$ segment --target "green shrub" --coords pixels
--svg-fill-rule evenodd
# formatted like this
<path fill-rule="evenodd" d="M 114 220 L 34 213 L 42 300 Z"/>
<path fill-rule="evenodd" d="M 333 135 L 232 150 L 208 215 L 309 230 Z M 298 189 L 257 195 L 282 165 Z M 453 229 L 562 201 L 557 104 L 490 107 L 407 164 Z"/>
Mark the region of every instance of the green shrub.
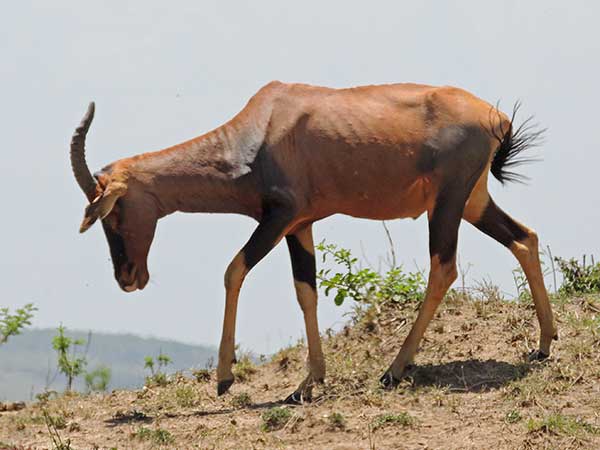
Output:
<path fill-rule="evenodd" d="M 7 307 L 0 308 L 0 345 L 6 343 L 9 337 L 18 335 L 22 330 L 25 327 L 31 324 L 31 320 L 33 316 L 33 312 L 38 309 L 33 304 L 29 303 L 18 309 L 16 309 L 14 313 L 10 313 Z"/>
<path fill-rule="evenodd" d="M 250 396 L 247 392 L 242 392 L 232 397 L 231 402 L 232 406 L 239 408 L 244 408 L 250 405 L 251 405 L 252 401 Z"/>
<path fill-rule="evenodd" d="M 406 273 L 400 267 L 392 266 L 385 274 L 381 274 L 369 268 L 359 268 L 358 259 L 352 255 L 350 250 L 341 248 L 334 244 L 327 244 L 323 241 L 315 247 L 322 255 L 323 264 L 332 259 L 338 271 L 331 269 L 321 269 L 317 276 L 321 287 L 325 289 L 326 297 L 333 291 L 335 292 L 334 303 L 339 306 L 348 298 L 360 303 L 389 302 L 404 303 L 422 300 L 425 292 L 426 283 L 420 272 Z"/>
<path fill-rule="evenodd" d="M 263 412 L 262 417 L 263 423 L 261 427 L 263 431 L 273 431 L 281 429 L 285 426 L 292 416 L 292 412 L 288 408 L 280 407 L 273 407 Z"/>
<path fill-rule="evenodd" d="M 342 430 L 345 429 L 346 425 L 346 421 L 344 417 L 341 413 L 337 412 L 333 412 L 329 417 L 329 424 L 331 428 L 336 429 Z"/>
<path fill-rule="evenodd" d="M 57 353 L 59 371 L 67 377 L 67 392 L 71 392 L 73 380 L 84 372 L 87 361 L 85 357 L 76 357 L 76 350 L 78 346 L 85 345 L 85 341 L 81 339 L 75 339 L 65 336 L 65 328 L 61 325 L 57 328 L 58 334 L 53 338 L 52 343 L 54 349 Z"/>
<path fill-rule="evenodd" d="M 150 356 L 146 356 L 144 359 L 144 368 L 149 369 L 151 374 L 150 376 L 146 377 L 146 385 L 152 385 L 165 386 L 168 384 L 168 380 L 164 370 L 168 364 L 172 362 L 171 358 L 160 351 L 158 357 L 157 355 L 156 360 Z"/>
<path fill-rule="evenodd" d="M 111 378 L 111 369 L 106 366 L 98 366 L 92 372 L 87 372 L 84 378 L 88 391 L 92 392 L 96 391 L 97 392 L 106 391 Z"/>
<path fill-rule="evenodd" d="M 248 354 L 244 354 L 234 366 L 233 369 L 233 373 L 237 381 L 247 381 L 257 370 L 255 365 Z"/>
<path fill-rule="evenodd" d="M 415 423 L 415 419 L 406 412 L 403 412 L 398 414 L 388 413 L 383 414 L 378 416 L 373 420 L 372 425 L 372 429 L 375 430 L 390 425 L 397 425 L 405 427 L 411 426 Z"/>
<path fill-rule="evenodd" d="M 581 263 L 577 260 L 573 258 L 567 260 L 557 257 L 555 259 L 563 276 L 563 282 L 559 290 L 560 293 L 568 295 L 575 294 L 600 293 L 600 263 L 595 263 L 593 257 L 590 265 L 586 264 L 585 254 Z"/>
<path fill-rule="evenodd" d="M 157 445 L 165 445 L 172 444 L 176 441 L 170 432 L 162 428 L 152 429 L 141 426 L 134 434 L 133 432 L 133 437 L 142 440 L 150 441 Z"/>

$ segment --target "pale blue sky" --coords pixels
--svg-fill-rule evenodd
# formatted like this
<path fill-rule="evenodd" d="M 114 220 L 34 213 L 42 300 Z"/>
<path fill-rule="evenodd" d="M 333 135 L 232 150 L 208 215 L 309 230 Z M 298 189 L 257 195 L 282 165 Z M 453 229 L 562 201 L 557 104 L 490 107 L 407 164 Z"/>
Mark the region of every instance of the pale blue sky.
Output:
<path fill-rule="evenodd" d="M 234 115 L 260 86 L 273 79 L 342 87 L 363 84 L 409 81 L 462 86 L 492 103 L 500 98 L 506 110 L 519 97 L 525 113 L 533 113 L 549 131 L 543 150 L 544 161 L 523 170 L 533 178 L 530 186 L 490 184 L 498 204 L 535 230 L 557 255 L 598 254 L 597 178 L 600 159 L 597 140 L 600 68 L 597 20 L 600 8 L 596 2 L 514 1 L 331 2 L 127 1 L 81 2 L 58 0 L 9 2 L 0 18 L 0 115 L 3 149 L 0 164 L 0 202 L 3 210 L 0 226 L 0 303 L 13 307 L 33 300 L 39 307 L 35 326 L 55 326 L 60 322 L 71 328 L 135 332 L 199 343 L 218 344 L 224 303 L 222 272 L 255 227 L 250 219 L 233 216 L 177 214 L 161 221 L 149 260 L 151 283 L 142 293 L 124 294 L 114 281 L 107 245 L 99 226 L 82 236 L 76 232 L 86 203 L 71 174 L 68 157 L 69 138 L 90 100 L 97 101 L 97 114 L 88 139 L 88 162 L 93 169 L 122 157 L 175 144 L 216 127 Z M 302 317 L 294 295 L 286 247 L 280 244 L 249 276 L 240 297 L 238 342 L 258 352 L 271 352 L 303 334 Z M 474 263 L 473 277 L 487 276 L 511 292 L 513 257 L 499 245 L 463 223 L 459 245 L 462 260 Z M 361 244 L 373 262 L 385 251 L 386 242 L 380 223 L 335 216 L 316 225 L 315 237 L 348 246 L 360 253 Z M 398 256 L 410 268 L 428 263 L 426 219 L 390 222 Z M 344 320 L 331 299 L 322 298 L 319 309 L 322 329 Z"/>

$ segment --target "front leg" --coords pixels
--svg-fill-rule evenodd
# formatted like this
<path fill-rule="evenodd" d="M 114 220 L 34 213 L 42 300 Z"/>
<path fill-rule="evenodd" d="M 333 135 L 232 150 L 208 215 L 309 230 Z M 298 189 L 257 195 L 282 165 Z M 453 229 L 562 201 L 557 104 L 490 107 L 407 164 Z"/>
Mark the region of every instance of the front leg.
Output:
<path fill-rule="evenodd" d="M 306 330 L 308 347 L 309 373 L 306 378 L 299 386 L 285 401 L 286 403 L 297 404 L 311 399 L 313 386 L 317 382 L 323 382 L 325 375 L 325 361 L 322 351 L 317 318 L 316 266 L 315 261 L 312 231 L 312 223 L 301 229 L 294 234 L 286 236 L 289 251 L 293 269 L 294 281 L 298 301 L 303 312 Z"/>
<path fill-rule="evenodd" d="M 241 287 L 246 275 L 282 238 L 291 221 L 292 216 L 290 208 L 280 208 L 270 210 L 269 214 L 263 219 L 241 251 L 237 254 L 228 267 L 225 274 L 225 280 L 226 297 L 224 318 L 221 342 L 219 349 L 219 359 L 217 369 L 217 379 L 218 383 L 217 390 L 218 395 L 224 394 L 234 382 L 234 377 L 232 371 L 232 366 L 235 361 L 235 330 L 238 300 Z"/>

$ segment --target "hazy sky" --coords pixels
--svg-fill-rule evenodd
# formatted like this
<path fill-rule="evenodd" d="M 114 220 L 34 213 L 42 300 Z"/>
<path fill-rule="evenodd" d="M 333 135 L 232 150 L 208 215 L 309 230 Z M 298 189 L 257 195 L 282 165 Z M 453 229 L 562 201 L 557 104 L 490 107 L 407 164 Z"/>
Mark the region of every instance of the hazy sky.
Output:
<path fill-rule="evenodd" d="M 503 188 L 493 179 L 490 188 L 498 204 L 539 233 L 541 240 L 559 255 L 598 254 L 600 213 L 597 204 L 600 157 L 598 150 L 600 42 L 597 23 L 600 7 L 597 2 L 513 1 L 443 1 L 379 2 L 321 1 L 283 2 L 176 1 L 80 2 L 10 1 L 0 17 L 0 128 L 2 132 L 0 249 L 0 304 L 14 307 L 30 301 L 40 306 L 33 325 L 105 330 L 135 332 L 199 343 L 218 345 L 224 305 L 223 270 L 256 226 L 251 219 L 229 215 L 174 215 L 161 220 L 149 259 L 151 282 L 143 292 L 124 294 L 114 282 L 107 244 L 99 226 L 80 236 L 77 231 L 86 202 L 70 171 L 68 152 L 70 137 L 91 99 L 97 101 L 96 119 L 88 136 L 88 161 L 93 171 L 118 158 L 175 144 L 218 126 L 237 113 L 258 88 L 273 79 L 342 87 L 365 84 L 409 81 L 462 86 L 490 102 L 501 100 L 505 110 L 518 98 L 524 102 L 523 113 L 533 113 L 549 130 L 541 162 L 524 169 L 533 179 L 529 186 L 513 185 Z M 249 275 L 240 296 L 238 343 L 259 352 L 271 352 L 304 333 L 300 310 L 295 300 L 287 249 L 281 244 Z M 462 261 L 473 263 L 472 277 L 488 276 L 509 292 L 514 292 L 511 273 L 516 264 L 509 252 L 464 222 L 458 246 Z M 386 242 L 380 223 L 339 216 L 315 225 L 315 240 L 328 239 L 360 252 L 361 245 L 372 262 L 385 252 Z M 410 270 L 428 262 L 426 219 L 390 222 L 398 256 Z M 322 296 L 319 309 L 321 328 L 341 323 L 343 310 Z"/>

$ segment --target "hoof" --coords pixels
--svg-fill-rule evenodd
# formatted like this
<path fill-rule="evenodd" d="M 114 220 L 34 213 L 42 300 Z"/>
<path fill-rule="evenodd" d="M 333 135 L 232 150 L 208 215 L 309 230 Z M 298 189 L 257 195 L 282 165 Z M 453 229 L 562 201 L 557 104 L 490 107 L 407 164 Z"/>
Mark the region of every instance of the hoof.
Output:
<path fill-rule="evenodd" d="M 546 354 L 540 350 L 537 350 L 533 351 L 529 354 L 528 359 L 531 362 L 538 361 L 542 361 L 546 360 L 549 356 L 550 355 Z"/>
<path fill-rule="evenodd" d="M 295 391 L 284 400 L 283 403 L 289 405 L 300 405 L 304 403 L 305 402 L 311 402 L 312 398 L 304 396 L 298 391 Z"/>
<path fill-rule="evenodd" d="M 218 382 L 217 389 L 217 395 L 220 396 L 226 393 L 234 382 L 234 378 L 229 380 L 223 380 Z"/>
<path fill-rule="evenodd" d="M 391 390 L 398 386 L 399 382 L 401 381 L 396 378 L 395 378 L 390 369 L 380 378 L 380 383 L 385 390 Z"/>

